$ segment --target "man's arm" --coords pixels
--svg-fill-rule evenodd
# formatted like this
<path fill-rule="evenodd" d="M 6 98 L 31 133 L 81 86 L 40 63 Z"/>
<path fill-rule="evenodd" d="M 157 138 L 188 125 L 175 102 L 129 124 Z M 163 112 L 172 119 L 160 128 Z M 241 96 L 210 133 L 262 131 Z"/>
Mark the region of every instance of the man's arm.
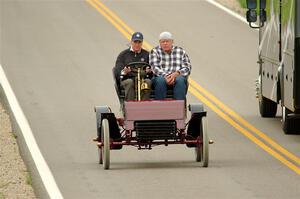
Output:
<path fill-rule="evenodd" d="M 124 68 L 126 65 L 127 64 L 125 60 L 127 59 L 125 59 L 126 53 L 126 51 L 124 51 L 120 53 L 117 58 L 114 71 L 115 71 L 115 76 L 119 82 L 120 81 L 121 81 L 126 79 L 132 77 L 132 74 L 130 73 L 130 69 Z"/>
<path fill-rule="evenodd" d="M 115 77 L 119 79 L 117 80 L 120 80 L 121 72 L 124 67 L 125 63 L 124 62 L 124 58 L 123 54 L 125 53 L 121 52 L 118 56 L 116 61 L 114 70 L 115 72 Z"/>
<path fill-rule="evenodd" d="M 164 73 L 160 65 L 160 58 L 158 54 L 155 50 L 156 49 L 152 49 L 150 52 L 149 57 L 149 63 L 152 67 L 152 70 L 155 75 L 160 76 L 164 74 Z"/>
<path fill-rule="evenodd" d="M 184 50 L 183 52 L 182 63 L 182 67 L 179 72 L 180 72 L 180 75 L 185 76 L 186 76 L 190 75 L 191 71 L 191 66 L 192 68 L 189 57 L 188 56 Z"/>

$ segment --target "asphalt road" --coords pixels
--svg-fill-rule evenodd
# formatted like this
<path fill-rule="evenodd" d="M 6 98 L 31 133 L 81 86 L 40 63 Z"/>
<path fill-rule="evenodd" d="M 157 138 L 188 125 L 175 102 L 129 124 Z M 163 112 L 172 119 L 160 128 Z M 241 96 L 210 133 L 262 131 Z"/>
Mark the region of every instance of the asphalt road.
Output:
<path fill-rule="evenodd" d="M 109 8 L 134 30 L 143 32 L 146 40 L 152 46 L 157 45 L 159 33 L 166 30 L 173 32 L 175 43 L 187 50 L 192 62 L 192 79 L 247 121 L 296 157 L 294 160 L 286 159 L 296 166 L 294 170 L 289 167 L 252 141 L 207 106 L 210 138 L 216 142 L 210 148 L 210 163 L 208 168 L 201 168 L 194 160 L 193 150 L 180 146 L 157 147 L 150 151 L 139 151 L 131 147 L 126 147 L 122 150 L 111 152 L 111 169 L 105 172 L 97 162 L 97 147 L 90 141 L 96 134 L 95 114 L 92 108 L 96 105 L 109 105 L 115 113 L 119 114 L 119 103 L 114 89 L 111 70 L 119 52 L 127 47 L 128 41 L 108 20 L 86 1 L 68 0 L 0 0 L 0 61 L 33 131 L 41 151 L 51 170 L 64 198 L 290 198 L 300 198 L 300 174 L 295 172 L 300 169 L 300 135 L 285 135 L 281 130 L 280 115 L 272 119 L 263 119 L 259 117 L 254 82 L 257 76 L 258 66 L 256 66 L 258 34 L 255 30 L 251 30 L 247 25 L 205 1 L 102 1 Z M 198 98 L 189 92 L 187 102 L 199 102 Z M 269 146 L 268 142 L 255 135 L 260 140 Z"/>

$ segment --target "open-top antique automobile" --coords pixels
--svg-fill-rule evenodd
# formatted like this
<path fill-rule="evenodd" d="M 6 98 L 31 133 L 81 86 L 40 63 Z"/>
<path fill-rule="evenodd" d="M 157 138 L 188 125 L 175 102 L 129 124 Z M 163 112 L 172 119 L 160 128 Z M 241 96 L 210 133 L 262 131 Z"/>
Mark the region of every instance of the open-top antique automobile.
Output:
<path fill-rule="evenodd" d="M 163 100 L 154 100 L 154 92 L 152 91 L 150 100 L 141 101 L 140 97 L 142 89 L 150 89 L 144 85 L 144 81 L 141 72 L 145 67 L 149 67 L 148 63 L 140 62 L 136 62 L 128 64 L 136 74 L 135 82 L 137 93 L 137 99 L 132 101 L 124 101 L 124 89 L 121 87 L 115 74 L 115 86 L 120 102 L 123 118 L 116 118 L 115 115 L 108 106 L 95 106 L 97 129 L 97 138 L 93 140 L 97 143 L 99 154 L 99 163 L 103 165 L 104 169 L 109 169 L 110 165 L 110 150 L 116 150 L 121 149 L 126 145 L 137 147 L 139 149 L 146 149 L 150 150 L 153 146 L 163 145 L 167 146 L 171 144 L 185 144 L 190 148 L 195 148 L 196 161 L 201 163 L 202 166 L 207 167 L 209 160 L 209 144 L 214 143 L 208 139 L 207 126 L 207 121 L 206 117 L 207 113 L 204 109 L 202 104 L 189 104 L 188 109 L 191 113 L 190 119 L 186 122 L 187 109 L 186 106 L 186 100 L 173 100 L 173 93 L 172 89 L 168 89 L 167 95 L 167 99 Z"/>

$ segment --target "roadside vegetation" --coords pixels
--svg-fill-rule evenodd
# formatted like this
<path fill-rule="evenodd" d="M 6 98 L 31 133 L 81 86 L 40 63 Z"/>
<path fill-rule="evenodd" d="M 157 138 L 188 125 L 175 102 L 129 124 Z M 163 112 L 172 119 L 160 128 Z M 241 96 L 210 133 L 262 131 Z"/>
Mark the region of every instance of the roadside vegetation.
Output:
<path fill-rule="evenodd" d="M 11 126 L 10 117 L 4 109 L 0 98 L 0 199 L 32 199 L 36 198 L 33 191 L 32 184 L 32 179 L 19 153 L 19 147 L 18 149 L 17 139 L 18 139 Z"/>
<path fill-rule="evenodd" d="M 286 25 L 290 17 L 290 15 L 295 15 L 294 11 L 293 9 L 291 13 L 291 8 L 295 6 L 293 5 L 292 4 L 296 1 L 289 0 L 285 0 L 287 1 L 282 1 L 282 24 Z M 267 3 L 266 8 L 267 19 L 271 18 L 270 17 L 270 4 Z M 238 0 L 239 3 L 242 8 L 246 8 L 246 0 Z M 278 13 L 280 8 L 279 7 L 279 3 L 277 2 L 278 3 L 274 3 L 274 12 L 277 13 Z M 259 13 L 259 1 L 257 1 L 258 8 L 257 9 L 257 13 Z"/>
<path fill-rule="evenodd" d="M 242 8 L 246 8 L 246 0 L 238 0 Z"/>

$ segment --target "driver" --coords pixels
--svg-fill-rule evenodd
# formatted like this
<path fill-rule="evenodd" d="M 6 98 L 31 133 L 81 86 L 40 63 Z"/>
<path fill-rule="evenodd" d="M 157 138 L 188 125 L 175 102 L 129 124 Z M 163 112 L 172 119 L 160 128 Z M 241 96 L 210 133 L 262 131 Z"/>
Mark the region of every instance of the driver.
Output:
<path fill-rule="evenodd" d="M 116 79 L 124 89 L 125 91 L 125 101 L 130 100 L 135 100 L 135 94 L 134 75 L 131 71 L 130 67 L 127 67 L 127 63 L 128 64 L 132 62 L 144 62 L 149 63 L 149 52 L 142 48 L 143 41 L 143 37 L 142 33 L 138 32 L 134 32 L 131 38 L 131 43 L 130 48 L 124 50 L 118 55 L 115 66 L 114 70 Z M 151 73 L 152 73 L 150 68 L 146 69 L 145 81 L 148 85 L 149 88 L 151 88 Z M 143 90 L 141 93 L 141 99 L 144 100 L 148 100 L 150 97 L 151 90 Z"/>

